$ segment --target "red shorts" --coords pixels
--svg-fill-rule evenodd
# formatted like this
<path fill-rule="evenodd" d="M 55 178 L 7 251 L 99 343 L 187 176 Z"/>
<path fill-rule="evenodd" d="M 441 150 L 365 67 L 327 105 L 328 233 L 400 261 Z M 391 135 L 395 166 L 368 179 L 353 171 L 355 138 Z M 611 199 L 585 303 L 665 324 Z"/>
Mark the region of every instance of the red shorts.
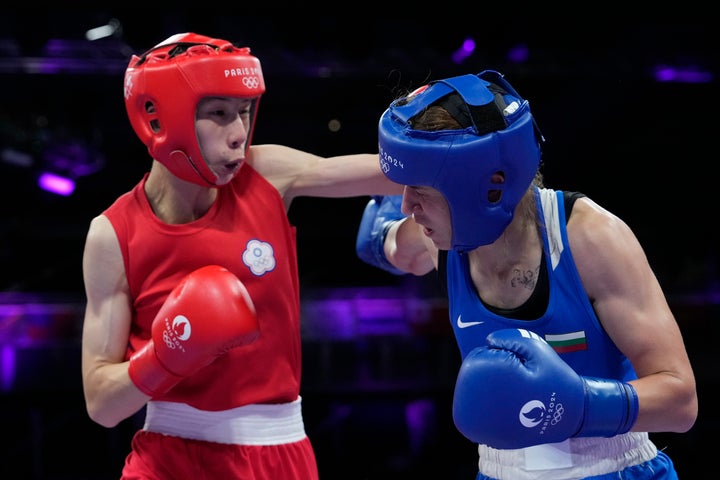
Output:
<path fill-rule="evenodd" d="M 126 459 L 120 480 L 142 480 L 193 479 L 209 478 L 216 479 L 289 480 L 318 480 L 319 475 L 314 450 L 308 438 L 292 443 L 264 446 L 224 444 L 197 440 L 193 440 L 141 430 L 134 435 L 132 442 L 132 450 Z"/>

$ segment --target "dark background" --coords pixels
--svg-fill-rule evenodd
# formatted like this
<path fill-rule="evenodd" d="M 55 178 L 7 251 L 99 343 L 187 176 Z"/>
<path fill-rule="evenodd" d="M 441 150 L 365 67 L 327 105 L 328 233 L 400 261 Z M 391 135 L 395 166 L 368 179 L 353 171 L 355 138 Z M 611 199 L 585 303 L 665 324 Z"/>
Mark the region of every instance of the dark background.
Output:
<path fill-rule="evenodd" d="M 225 6 L 184 12 L 95 9 L 2 13 L 0 26 L 0 149 L 24 152 L 33 162 L 22 166 L 0 158 L 0 348 L 16 351 L 14 382 L 5 383 L 0 396 L 5 435 L 0 450 L 0 478 L 94 479 L 117 478 L 138 418 L 109 430 L 92 424 L 85 415 L 79 375 L 79 341 L 83 296 L 81 257 L 88 223 L 118 196 L 131 188 L 149 167 L 150 159 L 128 124 L 122 97 L 123 73 L 129 58 L 175 33 L 191 31 L 247 44 L 261 60 L 268 90 L 261 101 L 254 143 L 281 143 L 323 155 L 376 151 L 376 124 L 381 113 L 396 96 L 436 78 L 497 68 L 528 99 L 545 138 L 544 173 L 549 187 L 582 191 L 623 218 L 638 236 L 679 320 L 698 379 L 701 415 L 695 427 L 687 434 L 656 434 L 653 439 L 675 459 L 681 478 L 702 467 L 701 447 L 716 438 L 718 415 L 713 413 L 715 379 L 712 355 L 704 353 L 718 328 L 717 138 L 718 74 L 717 33 L 707 11 L 669 12 L 664 20 L 635 20 L 620 16 L 536 16 L 497 11 L 477 16 L 452 7 L 442 14 L 416 15 L 413 9 L 394 16 L 351 5 L 347 14 L 272 5 L 256 14 Z M 317 451 L 324 479 L 475 478 L 476 450 L 455 432 L 448 412 L 458 356 L 432 278 L 393 277 L 360 262 L 353 251 L 356 228 L 367 198 L 332 200 L 300 198 L 293 204 L 289 217 L 297 225 L 302 295 L 310 307 L 304 310 L 304 391 L 306 424 Z M 314 315 L 331 298 L 353 299 L 367 291 L 371 300 L 355 302 L 360 309 L 375 297 L 422 300 L 424 321 L 388 334 L 372 331 L 342 338 L 319 334 L 321 319 Z M 78 178 L 76 191 L 68 198 L 38 190 L 36 180 L 52 148 L 82 144 L 99 170 Z M 654 74 L 662 65 L 707 73 L 704 83 L 657 82 Z M 122 27 L 115 37 L 91 44 L 83 40 L 85 30 L 111 21 Z M 453 53 L 469 36 L 477 42 L 476 52 L 459 65 L 451 60 Z M 31 324 L 37 341 L 21 343 L 12 333 Z M 38 71 L 50 58 L 62 67 L 51 73 Z M 511 61 L 508 53 L 520 49 L 529 52 L 524 61 Z M 336 133 L 326 127 L 333 118 L 343 125 Z"/>

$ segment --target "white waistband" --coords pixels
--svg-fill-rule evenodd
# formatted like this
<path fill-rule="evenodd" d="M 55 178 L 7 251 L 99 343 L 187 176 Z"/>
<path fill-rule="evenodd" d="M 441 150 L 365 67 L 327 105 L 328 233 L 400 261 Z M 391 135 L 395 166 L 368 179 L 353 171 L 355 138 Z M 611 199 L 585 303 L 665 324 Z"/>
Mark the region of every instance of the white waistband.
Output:
<path fill-rule="evenodd" d="M 283 404 L 253 404 L 222 411 L 208 411 L 200 410 L 183 403 L 156 401 L 150 401 L 147 405 L 144 430 L 185 438 L 227 444 L 250 445 L 275 445 L 295 442 L 306 438 L 301 409 L 301 397 L 294 401 Z"/>
<path fill-rule="evenodd" d="M 657 448 L 650 440 L 647 432 L 631 432 L 608 438 L 601 437 L 573 438 L 558 444 L 549 444 L 520 449 L 500 450 L 479 444 L 479 472 L 487 476 L 499 479 L 526 480 L 565 480 L 578 479 L 610 473 L 651 460 L 657 455 Z"/>

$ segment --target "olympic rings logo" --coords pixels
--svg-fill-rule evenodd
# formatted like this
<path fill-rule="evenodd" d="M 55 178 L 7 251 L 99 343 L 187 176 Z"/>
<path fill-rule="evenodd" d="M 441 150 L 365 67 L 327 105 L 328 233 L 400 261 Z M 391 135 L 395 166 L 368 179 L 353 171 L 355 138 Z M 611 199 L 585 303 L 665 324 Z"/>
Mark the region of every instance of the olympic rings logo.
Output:
<path fill-rule="evenodd" d="M 564 409 L 563 405 L 561 403 L 557 404 L 555 409 L 553 413 L 553 417 L 551 421 L 551 425 L 557 425 L 562 419 L 564 413 Z"/>
<path fill-rule="evenodd" d="M 162 338 L 164 343 L 168 349 L 173 350 L 177 348 L 185 351 L 181 343 L 190 339 L 192 329 L 189 320 L 183 315 L 178 315 L 173 318 L 171 323 L 168 318 L 165 318 L 165 328 L 163 329 Z"/>
<path fill-rule="evenodd" d="M 243 85 L 247 88 L 250 89 L 257 89 L 259 86 L 259 82 L 260 84 L 259 78 L 256 76 L 244 76 L 242 80 Z"/>
<path fill-rule="evenodd" d="M 381 148 L 379 152 L 381 169 L 386 175 L 393 167 L 404 169 L 404 163 L 398 159 L 394 157 Z"/>
<path fill-rule="evenodd" d="M 176 346 L 174 342 L 166 330 L 163 333 L 163 340 L 165 344 L 169 349 L 173 350 L 177 347 Z"/>

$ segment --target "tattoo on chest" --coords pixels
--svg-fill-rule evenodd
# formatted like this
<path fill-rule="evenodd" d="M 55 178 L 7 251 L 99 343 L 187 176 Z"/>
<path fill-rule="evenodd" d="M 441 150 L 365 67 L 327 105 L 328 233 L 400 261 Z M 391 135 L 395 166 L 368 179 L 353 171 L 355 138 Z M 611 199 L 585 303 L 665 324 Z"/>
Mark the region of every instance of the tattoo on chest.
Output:
<path fill-rule="evenodd" d="M 511 280 L 511 287 L 523 287 L 531 290 L 535 287 L 540 266 L 539 266 L 534 270 L 528 270 L 514 269 L 513 274 Z"/>

